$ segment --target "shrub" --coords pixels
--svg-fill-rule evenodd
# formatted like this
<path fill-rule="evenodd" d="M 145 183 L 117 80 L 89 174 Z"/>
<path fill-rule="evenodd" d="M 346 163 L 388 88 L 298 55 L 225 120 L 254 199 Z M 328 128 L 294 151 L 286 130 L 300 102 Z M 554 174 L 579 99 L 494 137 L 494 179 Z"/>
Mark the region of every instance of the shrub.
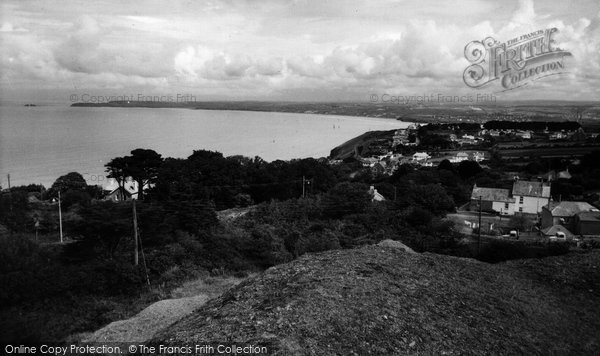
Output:
<path fill-rule="evenodd" d="M 340 242 L 337 235 L 330 231 L 322 233 L 316 233 L 308 234 L 303 236 L 297 241 L 296 246 L 296 251 L 299 256 L 305 253 L 314 252 L 318 252 L 336 249 L 340 249 Z"/>
<path fill-rule="evenodd" d="M 569 244 L 562 242 L 527 242 L 511 241 L 495 240 L 487 243 L 483 246 L 480 254 L 477 258 L 482 261 L 486 262 L 495 263 L 513 259 L 534 258 L 538 258 L 565 254 L 569 252 Z"/>

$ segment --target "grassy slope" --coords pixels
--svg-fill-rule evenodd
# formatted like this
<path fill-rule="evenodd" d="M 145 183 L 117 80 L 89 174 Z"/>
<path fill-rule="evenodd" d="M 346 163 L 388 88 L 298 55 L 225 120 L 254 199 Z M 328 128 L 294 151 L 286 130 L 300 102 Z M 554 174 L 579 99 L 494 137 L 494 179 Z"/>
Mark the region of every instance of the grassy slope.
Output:
<path fill-rule="evenodd" d="M 304 257 L 290 263 L 271 268 L 261 275 L 250 279 L 208 303 L 188 317 L 164 330 L 153 342 L 174 344 L 236 341 L 256 344 L 263 342 L 279 355 L 357 355 L 424 354 L 595 354 L 600 348 L 600 250 L 538 260 L 524 260 L 492 265 L 446 256 L 428 254 L 412 255 L 393 248 L 370 246 L 360 249 L 328 252 Z"/>
<path fill-rule="evenodd" d="M 348 141 L 332 149 L 330 154 L 330 158 L 335 159 L 343 159 L 353 157 L 355 156 L 356 148 L 359 147 L 367 147 L 369 143 L 375 140 L 384 138 L 391 139 L 395 131 L 396 130 L 391 130 L 387 131 L 371 131 L 367 132 Z"/>

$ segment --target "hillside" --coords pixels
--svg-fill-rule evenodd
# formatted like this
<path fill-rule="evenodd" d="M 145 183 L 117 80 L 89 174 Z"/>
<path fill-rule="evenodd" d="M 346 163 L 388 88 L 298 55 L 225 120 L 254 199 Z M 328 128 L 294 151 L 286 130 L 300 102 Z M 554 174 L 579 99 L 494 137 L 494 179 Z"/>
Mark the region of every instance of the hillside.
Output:
<path fill-rule="evenodd" d="M 388 131 L 370 131 L 349 140 L 331 150 L 329 158 L 333 159 L 342 160 L 348 158 L 354 157 L 363 153 L 363 149 L 379 140 L 390 140 L 391 142 L 395 130 L 390 130 Z"/>
<path fill-rule="evenodd" d="M 600 347 L 600 250 L 538 260 L 521 260 L 492 265 L 471 260 L 431 254 L 410 254 L 393 247 L 369 246 L 360 249 L 332 251 L 303 257 L 290 263 L 274 267 L 262 274 L 244 282 L 158 334 L 153 343 L 180 345 L 187 343 L 210 343 L 263 344 L 268 346 L 271 355 L 387 355 L 412 354 L 422 355 L 506 354 L 597 354 Z"/>

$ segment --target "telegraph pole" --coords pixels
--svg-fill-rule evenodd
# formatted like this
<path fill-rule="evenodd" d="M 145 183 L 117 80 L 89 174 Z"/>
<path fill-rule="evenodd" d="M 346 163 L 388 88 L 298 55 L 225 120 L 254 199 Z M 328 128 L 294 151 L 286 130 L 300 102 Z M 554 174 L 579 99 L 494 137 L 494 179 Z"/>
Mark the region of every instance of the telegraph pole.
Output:
<path fill-rule="evenodd" d="M 482 201 L 482 196 L 479 196 L 479 214 L 478 218 L 479 222 L 478 229 L 478 256 L 480 255 L 481 237 L 481 227 Z"/>
<path fill-rule="evenodd" d="M 136 200 L 134 199 L 132 200 L 133 218 L 134 238 L 134 265 L 137 266 L 139 261 L 138 260 L 138 232 L 137 221 L 136 204 Z"/>
<path fill-rule="evenodd" d="M 305 198 L 305 176 L 302 176 L 302 197 Z"/>
<path fill-rule="evenodd" d="M 61 245 L 63 242 L 63 238 L 62 219 L 61 202 L 61 198 L 60 189 L 58 192 L 58 201 L 59 219 L 59 227 L 60 239 Z"/>
<path fill-rule="evenodd" d="M 8 188 L 9 198 L 9 202 L 10 210 L 12 213 L 12 196 L 11 187 L 10 178 L 10 174 L 7 174 Z"/>

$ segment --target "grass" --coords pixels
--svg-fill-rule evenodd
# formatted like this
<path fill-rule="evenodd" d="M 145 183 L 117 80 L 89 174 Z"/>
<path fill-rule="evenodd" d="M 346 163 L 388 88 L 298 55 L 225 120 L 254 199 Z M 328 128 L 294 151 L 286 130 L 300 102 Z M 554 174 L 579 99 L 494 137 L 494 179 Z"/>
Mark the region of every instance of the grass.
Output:
<path fill-rule="evenodd" d="M 370 246 L 352 250 L 331 251 L 302 257 L 290 263 L 277 266 L 244 282 L 163 331 L 153 342 L 159 344 L 179 345 L 199 340 L 205 342 L 234 339 L 239 344 L 247 343 L 268 345 L 270 353 L 279 355 L 402 354 L 420 355 L 439 354 L 594 354 L 600 347 L 600 305 L 592 301 L 600 299 L 600 251 L 580 252 L 540 259 L 519 260 L 495 264 L 489 264 L 468 259 L 432 254 L 408 254 L 393 248 Z"/>

